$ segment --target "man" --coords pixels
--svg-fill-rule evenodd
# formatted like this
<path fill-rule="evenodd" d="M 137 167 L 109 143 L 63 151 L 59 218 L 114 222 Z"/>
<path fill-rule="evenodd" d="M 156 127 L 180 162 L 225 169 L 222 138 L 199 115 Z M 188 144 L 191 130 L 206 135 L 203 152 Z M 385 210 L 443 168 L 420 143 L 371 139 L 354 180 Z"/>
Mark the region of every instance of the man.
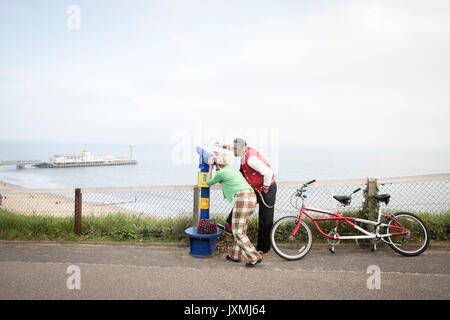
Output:
<path fill-rule="evenodd" d="M 259 222 L 257 245 L 256 249 L 264 254 L 268 253 L 271 247 L 270 234 L 273 225 L 274 211 L 274 206 L 276 198 L 277 187 L 274 173 L 270 165 L 260 153 L 253 148 L 249 147 L 244 139 L 238 138 L 233 141 L 233 146 L 216 143 L 217 146 L 227 149 L 232 150 L 235 156 L 241 158 L 240 171 L 257 195 L 257 201 L 259 205 Z M 227 218 L 227 227 L 230 232 L 232 212 Z"/>

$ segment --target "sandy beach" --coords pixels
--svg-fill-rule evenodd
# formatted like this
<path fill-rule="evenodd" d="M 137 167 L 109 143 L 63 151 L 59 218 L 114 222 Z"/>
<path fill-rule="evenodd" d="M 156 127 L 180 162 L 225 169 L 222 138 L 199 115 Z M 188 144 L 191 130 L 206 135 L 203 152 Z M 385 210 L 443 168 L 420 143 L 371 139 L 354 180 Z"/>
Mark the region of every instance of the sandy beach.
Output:
<path fill-rule="evenodd" d="M 0 208 L 14 213 L 28 215 L 36 215 L 60 217 L 74 216 L 74 192 L 59 192 L 51 193 L 33 192 L 33 189 L 26 189 L 20 186 L 0 181 L 0 193 L 3 197 L 3 203 Z M 89 215 L 100 216 L 119 213 L 132 214 L 136 214 L 136 212 L 114 205 L 104 205 L 100 202 L 82 202 L 82 212 L 83 216 Z M 12 192 L 16 190 L 20 192 Z"/>
<path fill-rule="evenodd" d="M 0 190 L 7 190 L 20 189 L 24 189 L 20 186 L 8 183 L 5 182 L 0 180 Z"/>

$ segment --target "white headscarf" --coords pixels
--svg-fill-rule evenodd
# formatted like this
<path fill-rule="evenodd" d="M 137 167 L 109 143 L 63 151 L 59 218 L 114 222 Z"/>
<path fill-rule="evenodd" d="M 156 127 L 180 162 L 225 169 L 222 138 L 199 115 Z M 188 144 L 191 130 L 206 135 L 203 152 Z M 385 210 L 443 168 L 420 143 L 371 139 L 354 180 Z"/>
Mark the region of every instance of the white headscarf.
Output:
<path fill-rule="evenodd" d="M 216 156 L 216 163 L 222 165 L 229 165 L 231 162 L 231 153 L 225 150 L 220 150 L 222 151 L 215 152 Z"/>

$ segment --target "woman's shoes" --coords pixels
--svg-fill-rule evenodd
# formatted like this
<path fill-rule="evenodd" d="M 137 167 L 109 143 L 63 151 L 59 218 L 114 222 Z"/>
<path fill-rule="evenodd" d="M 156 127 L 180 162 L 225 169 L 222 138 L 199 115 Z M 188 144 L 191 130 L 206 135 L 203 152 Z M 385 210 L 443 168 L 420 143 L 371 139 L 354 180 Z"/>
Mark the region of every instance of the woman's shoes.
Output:
<path fill-rule="evenodd" d="M 245 266 L 248 267 L 255 267 L 257 264 L 262 262 L 264 260 L 261 258 L 259 259 L 255 262 L 253 263 L 247 262 Z"/>
<path fill-rule="evenodd" d="M 238 262 L 239 264 L 240 260 L 237 260 L 232 258 L 228 255 L 226 256 L 226 260 L 228 260 L 234 262 Z"/>
<path fill-rule="evenodd" d="M 261 258 L 259 259 L 255 262 L 252 263 L 248 262 L 244 265 L 247 267 L 253 267 L 262 262 L 264 260 Z M 226 260 L 231 261 L 236 263 L 240 263 L 242 261 L 235 259 L 231 258 L 228 254 L 226 257 Z"/>

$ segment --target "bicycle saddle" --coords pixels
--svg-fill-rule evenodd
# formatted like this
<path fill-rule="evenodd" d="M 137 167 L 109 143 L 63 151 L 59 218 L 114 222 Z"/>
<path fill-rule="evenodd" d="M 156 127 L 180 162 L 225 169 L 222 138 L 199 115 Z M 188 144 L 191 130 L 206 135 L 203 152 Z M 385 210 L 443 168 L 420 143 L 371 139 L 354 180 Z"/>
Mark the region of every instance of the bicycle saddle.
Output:
<path fill-rule="evenodd" d="M 345 205 L 348 205 L 350 203 L 351 197 L 349 196 L 341 196 L 335 195 L 332 197 L 341 203 Z"/>
<path fill-rule="evenodd" d="M 378 200 L 383 202 L 387 205 L 389 201 L 391 196 L 389 195 L 391 194 L 382 194 L 378 195 L 374 195 L 373 197 Z"/>

